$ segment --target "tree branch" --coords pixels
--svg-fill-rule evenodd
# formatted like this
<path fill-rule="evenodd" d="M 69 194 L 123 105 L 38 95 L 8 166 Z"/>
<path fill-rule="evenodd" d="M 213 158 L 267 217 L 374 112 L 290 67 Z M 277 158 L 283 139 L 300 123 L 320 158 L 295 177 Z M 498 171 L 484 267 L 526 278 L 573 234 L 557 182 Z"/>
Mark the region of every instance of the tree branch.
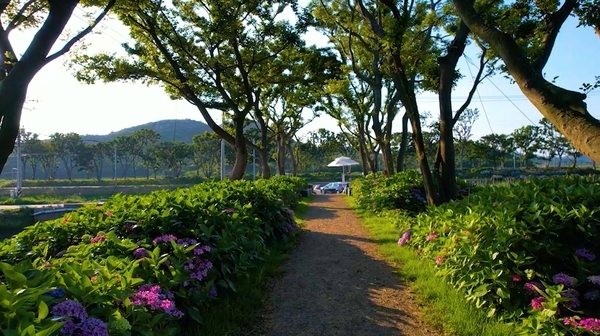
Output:
<path fill-rule="evenodd" d="M 537 72 L 542 73 L 543 70 L 549 59 L 555 44 L 559 32 L 563 24 L 577 5 L 577 0 L 565 0 L 565 1 L 559 10 L 553 13 L 547 17 L 547 31 L 542 40 L 543 46 L 543 52 L 538 58 L 533 61 L 533 66 Z"/>
<path fill-rule="evenodd" d="M 35 11 L 29 15 L 27 16 L 24 15 L 25 11 L 32 5 L 37 1 L 35 0 L 30 0 L 23 4 L 22 6 L 9 23 L 5 29 L 7 33 L 9 33 L 21 23 L 27 19 L 33 14 L 38 11 Z M 7 7 L 3 5 L 4 6 L 0 6 L 0 10 L 0 12 L 4 12 L 5 8 L 1 8 L 2 7 Z M 8 4 L 11 1 L 7 1 Z"/>
<path fill-rule="evenodd" d="M 92 24 L 72 38 L 57 52 L 49 56 L 45 59 L 44 64 L 45 65 L 70 51 L 74 44 L 75 44 L 91 32 L 108 13 L 114 6 L 117 0 L 110 0 L 106 7 L 104 9 L 96 18 Z"/>
<path fill-rule="evenodd" d="M 488 74 L 482 77 L 484 69 L 486 65 L 486 59 L 487 49 L 482 47 L 482 53 L 480 57 L 479 68 L 475 78 L 471 89 L 468 94 L 466 101 L 462 105 L 456 112 L 453 118 L 451 127 L 453 127 L 459 119 L 461 115 L 466 109 L 470 104 L 478 86 L 484 78 L 488 76 Z"/>

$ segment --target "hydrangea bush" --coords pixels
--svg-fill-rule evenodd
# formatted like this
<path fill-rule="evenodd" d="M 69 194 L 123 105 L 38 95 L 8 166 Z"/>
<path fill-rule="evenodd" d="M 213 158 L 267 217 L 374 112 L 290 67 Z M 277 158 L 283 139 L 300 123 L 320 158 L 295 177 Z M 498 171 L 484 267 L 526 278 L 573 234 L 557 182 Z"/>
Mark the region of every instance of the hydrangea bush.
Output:
<path fill-rule="evenodd" d="M 427 206 L 421 173 L 415 170 L 409 170 L 387 177 L 381 173 L 372 174 L 356 179 L 351 182 L 353 193 L 356 197 L 357 206 L 363 209 L 378 213 L 390 210 L 399 210 L 414 214 L 424 211 Z M 458 189 L 459 198 L 466 196 L 471 188 L 465 181 L 458 181 Z"/>
<path fill-rule="evenodd" d="M 437 264 L 439 275 L 445 277 L 454 286 L 464 291 L 468 301 L 488 310 L 490 316 L 496 316 L 518 326 L 521 335 L 563 335 L 600 334 L 600 266 L 597 259 L 600 252 L 600 184 L 585 178 L 570 177 L 525 181 L 512 185 L 499 185 L 482 188 L 461 201 L 428 208 L 427 212 L 411 217 L 391 210 L 387 214 L 400 230 L 399 246 L 412 246 L 420 256 Z"/>
<path fill-rule="evenodd" d="M 298 203 L 297 193 L 306 185 L 295 178 L 280 177 L 272 181 L 266 180 L 257 183 L 246 181 L 228 181 L 204 183 L 191 188 L 172 191 L 157 191 L 145 196 L 116 195 L 99 207 L 84 207 L 57 220 L 37 224 L 0 243 L 0 301 L 8 304 L 0 313 L 0 329 L 7 334 L 30 335 L 178 335 L 189 322 L 202 323 L 202 314 L 223 295 L 235 295 L 237 282 L 252 273 L 269 253 L 272 245 L 282 243 L 298 232 L 292 208 Z"/>

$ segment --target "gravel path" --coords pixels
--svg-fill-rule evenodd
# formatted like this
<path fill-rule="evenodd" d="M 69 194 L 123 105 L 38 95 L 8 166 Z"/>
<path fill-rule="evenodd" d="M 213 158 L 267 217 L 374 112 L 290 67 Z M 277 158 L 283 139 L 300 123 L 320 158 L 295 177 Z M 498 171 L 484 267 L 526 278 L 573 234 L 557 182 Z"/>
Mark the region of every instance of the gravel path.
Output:
<path fill-rule="evenodd" d="M 271 284 L 271 297 L 255 329 L 246 335 L 287 336 L 371 335 L 375 336 L 398 335 L 438 335 L 420 321 L 418 305 L 414 301 L 412 293 L 400 283 L 393 266 L 384 261 L 377 253 L 377 245 L 369 239 L 358 218 L 349 207 L 342 195 L 317 195 L 306 215 L 304 231 L 298 246 L 285 267 L 285 275 Z"/>

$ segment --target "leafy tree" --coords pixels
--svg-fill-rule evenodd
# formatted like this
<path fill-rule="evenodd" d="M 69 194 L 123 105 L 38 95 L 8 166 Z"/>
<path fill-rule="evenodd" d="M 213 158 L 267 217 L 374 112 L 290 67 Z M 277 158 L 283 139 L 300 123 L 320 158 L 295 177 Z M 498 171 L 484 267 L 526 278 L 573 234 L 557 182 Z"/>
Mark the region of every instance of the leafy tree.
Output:
<path fill-rule="evenodd" d="M 3 23 L 0 27 L 0 78 L 0 173 L 5 165 L 7 160 L 13 149 L 19 131 L 21 114 L 26 98 L 28 86 L 38 72 L 47 64 L 65 54 L 79 41 L 93 30 L 115 4 L 117 0 L 50 0 L 42 1 L 28 0 L 5 0 L 0 2 L 0 13 Z M 54 53 L 50 53 L 63 31 L 77 5 L 92 6 L 104 6 L 103 10 L 93 21 L 90 25 L 66 41 L 64 45 Z M 9 36 L 14 29 L 33 30 L 38 29 L 36 34 L 23 54 L 19 57 L 14 49 Z"/>
<path fill-rule="evenodd" d="M 467 146 L 468 141 L 473 137 L 472 130 L 474 123 L 479 119 L 479 113 L 478 109 L 474 109 L 466 108 L 463 113 L 460 114 L 454 125 L 454 131 L 455 139 L 457 147 L 459 154 L 459 163 L 461 170 L 463 167 L 463 161 Z"/>
<path fill-rule="evenodd" d="M 539 147 L 545 154 L 548 166 L 554 157 L 558 157 L 558 168 L 562 168 L 562 159 L 571 146 L 568 141 L 548 119 L 544 118 L 540 120 L 541 128 L 540 136 L 542 136 Z"/>
<path fill-rule="evenodd" d="M 523 93 L 545 118 L 555 126 L 577 150 L 596 161 L 600 161 L 600 121 L 592 116 L 587 110 L 586 93 L 599 86 L 600 77 L 596 77 L 596 83 L 584 84 L 581 89 L 583 93 L 559 87 L 544 77 L 544 69 L 549 59 L 562 25 L 572 13 L 578 15 L 581 23 L 598 29 L 599 1 L 589 0 L 584 1 L 570 0 L 550 2 L 546 1 L 534 2 L 525 1 L 505 2 L 501 1 L 494 4 L 464 0 L 452 0 L 459 15 L 472 32 L 488 44 L 493 52 L 503 60 L 505 70 L 517 84 Z"/>
<path fill-rule="evenodd" d="M 72 181 L 73 174 L 73 170 L 78 167 L 78 157 L 85 148 L 85 145 L 80 135 L 72 132 L 67 134 L 59 133 L 55 133 L 50 136 L 53 146 L 56 150 L 57 158 L 63 163 L 68 179 Z"/>
<path fill-rule="evenodd" d="M 211 179 L 219 164 L 220 150 L 220 140 L 216 134 L 211 132 L 206 132 L 202 134 L 195 135 L 192 140 L 192 160 L 196 166 L 197 176 L 200 176 L 200 170 L 206 178 Z"/>
<path fill-rule="evenodd" d="M 284 50 L 301 47 L 303 42 L 298 34 L 306 29 L 306 21 L 301 15 L 295 26 L 279 17 L 286 8 L 298 9 L 295 0 L 248 1 L 244 0 L 204 0 L 201 5 L 191 0 L 182 0 L 168 4 L 156 1 L 131 2 L 129 6 L 118 12 L 118 16 L 125 25 L 129 27 L 136 44 L 124 46 L 128 56 L 123 58 L 112 55 L 81 56 L 77 61 L 81 66 L 77 74 L 79 80 L 90 83 L 100 80 L 107 81 L 132 80 L 164 85 L 165 90 L 173 99 L 185 99 L 196 107 L 213 131 L 236 149 L 236 159 L 230 178 L 239 180 L 244 176 L 248 156 L 244 128 L 247 117 L 256 104 L 255 89 L 261 86 L 263 79 L 264 63 L 269 63 Z M 210 108 L 226 110 L 232 114 L 235 127 L 234 135 L 229 134 L 215 122 L 209 113 Z"/>
<path fill-rule="evenodd" d="M 22 136 L 22 153 L 24 161 L 24 167 L 26 163 L 30 166 L 32 173 L 32 180 L 36 180 L 36 173 L 41 161 L 41 157 L 44 153 L 45 148 L 42 142 L 39 138 L 39 134 L 27 132 Z"/>
<path fill-rule="evenodd" d="M 487 153 L 487 157 L 492 163 L 495 169 L 500 163 L 500 168 L 503 170 L 506 159 L 506 157 L 514 151 L 514 146 L 513 139 L 509 135 L 503 134 L 497 134 L 493 133 L 484 136 L 480 139 L 480 143 L 490 149 Z"/>
<path fill-rule="evenodd" d="M 152 147 L 160 140 L 160 134 L 154 130 L 148 129 L 141 129 L 136 131 L 130 136 L 134 139 L 137 149 L 135 152 L 134 160 L 138 157 L 140 158 L 144 167 L 146 171 L 146 178 L 149 179 L 150 173 L 150 167 L 153 159 L 151 151 Z M 134 171 L 134 177 L 136 176 L 136 172 L 135 168 L 136 166 L 135 162 L 133 163 Z"/>
<path fill-rule="evenodd" d="M 319 0 L 318 4 L 313 5 L 315 15 L 319 21 L 319 29 L 326 34 L 335 45 L 343 62 L 353 75 L 349 80 L 361 82 L 368 87 L 372 104 L 369 113 L 371 124 L 375 139 L 382 153 L 385 171 L 393 173 L 395 169 L 395 163 L 391 151 L 392 124 L 399 110 L 400 93 L 392 81 L 389 72 L 389 64 L 386 60 L 389 54 L 381 34 L 377 34 L 377 30 L 382 29 L 384 21 L 388 21 L 390 17 L 389 11 L 383 11 L 376 3 L 370 2 L 366 5 L 358 0 L 355 7 L 349 2 L 338 0 L 325 1 Z M 378 17 L 372 17 L 372 24 L 377 27 L 369 28 L 368 21 L 372 12 L 378 12 Z M 343 117 L 338 113 L 338 115 L 333 117 L 339 120 Z"/>
<path fill-rule="evenodd" d="M 183 142 L 177 141 L 172 142 L 164 142 L 160 143 L 157 147 L 158 153 L 158 158 L 165 162 L 166 166 L 170 171 L 172 175 L 171 176 L 176 179 L 179 178 L 184 166 L 186 162 L 191 156 L 192 153 L 191 146 Z"/>
<path fill-rule="evenodd" d="M 138 155 L 137 151 L 139 146 L 135 138 L 131 136 L 118 136 L 118 137 L 108 142 L 113 149 L 116 145 L 117 161 L 120 165 L 121 171 L 121 175 L 125 176 L 135 160 Z"/>
<path fill-rule="evenodd" d="M 111 147 L 107 143 L 101 142 L 97 142 L 90 144 L 85 144 L 85 149 L 77 156 L 77 160 L 78 164 L 81 168 L 79 169 L 86 171 L 89 177 L 93 173 L 95 173 L 97 181 L 101 181 L 102 180 L 104 164 L 109 156 L 110 157 L 113 151 Z"/>
<path fill-rule="evenodd" d="M 520 153 L 520 166 L 527 166 L 528 160 L 535 158 L 535 154 L 540 148 L 540 143 L 539 138 L 541 135 L 541 131 L 540 127 L 536 126 L 527 125 L 519 128 L 512 132 L 512 137 L 516 148 Z"/>
<path fill-rule="evenodd" d="M 371 114 L 369 110 L 372 104 L 372 97 L 371 92 L 367 84 L 359 80 L 348 70 L 346 78 L 329 81 L 325 89 L 326 93 L 323 97 L 324 103 L 324 109 L 327 114 L 337 120 L 341 131 L 350 137 L 356 139 L 352 143 L 357 151 L 360 155 L 362 163 L 363 174 L 367 175 L 369 164 L 369 153 L 373 150 L 369 141 L 370 133 Z M 371 164 L 372 171 L 375 165 Z"/>
<path fill-rule="evenodd" d="M 57 160 L 58 156 L 57 155 L 57 149 L 54 142 L 49 141 L 42 142 L 43 149 L 43 153 L 40 157 L 40 163 L 46 179 L 54 179 L 56 173 L 59 167 Z"/>

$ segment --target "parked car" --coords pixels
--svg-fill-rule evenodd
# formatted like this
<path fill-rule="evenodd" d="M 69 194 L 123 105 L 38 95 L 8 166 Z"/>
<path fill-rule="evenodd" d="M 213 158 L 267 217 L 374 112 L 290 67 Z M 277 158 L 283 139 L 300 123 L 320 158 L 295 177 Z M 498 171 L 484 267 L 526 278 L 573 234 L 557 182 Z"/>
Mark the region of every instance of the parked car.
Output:
<path fill-rule="evenodd" d="M 348 183 L 334 182 L 335 183 L 330 183 L 323 186 L 320 189 L 323 194 L 333 194 L 342 193 L 346 187 L 347 187 Z"/>

